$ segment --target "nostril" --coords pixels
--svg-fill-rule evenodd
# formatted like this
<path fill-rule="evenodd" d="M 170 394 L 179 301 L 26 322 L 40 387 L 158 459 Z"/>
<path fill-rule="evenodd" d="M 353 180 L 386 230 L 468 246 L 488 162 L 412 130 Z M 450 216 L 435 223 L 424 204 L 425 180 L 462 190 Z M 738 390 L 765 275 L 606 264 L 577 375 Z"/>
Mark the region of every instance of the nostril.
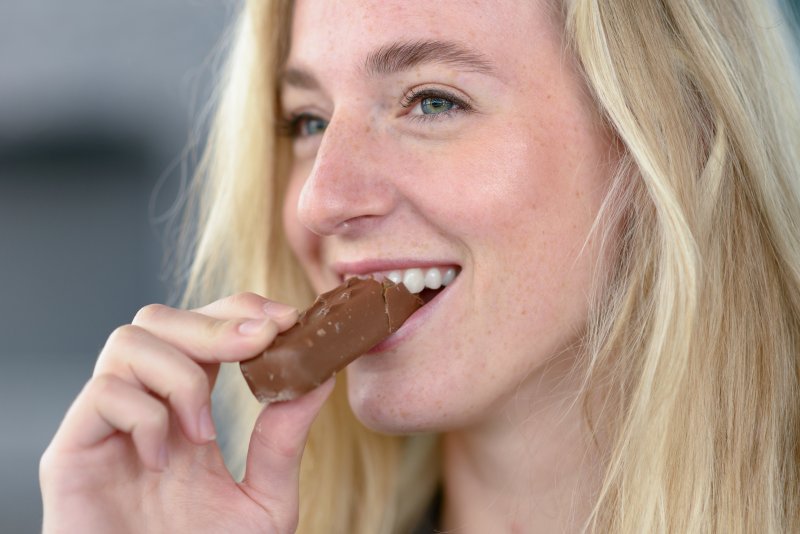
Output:
<path fill-rule="evenodd" d="M 392 182 L 392 177 L 385 168 L 374 165 L 368 157 L 355 160 L 349 151 L 345 157 L 326 140 L 318 153 L 313 167 L 302 183 L 297 199 L 297 211 L 300 222 L 315 234 L 324 236 L 348 234 L 358 234 L 373 228 L 395 209 L 399 196 Z"/>
<path fill-rule="evenodd" d="M 300 222 L 311 231 L 320 236 L 337 235 L 353 235 L 362 233 L 372 229 L 393 209 L 394 203 L 392 198 L 382 196 L 372 191 L 352 192 L 345 185 L 333 188 L 327 185 L 320 185 L 318 177 L 311 177 L 304 185 L 300 193 L 297 204 L 297 211 Z"/>

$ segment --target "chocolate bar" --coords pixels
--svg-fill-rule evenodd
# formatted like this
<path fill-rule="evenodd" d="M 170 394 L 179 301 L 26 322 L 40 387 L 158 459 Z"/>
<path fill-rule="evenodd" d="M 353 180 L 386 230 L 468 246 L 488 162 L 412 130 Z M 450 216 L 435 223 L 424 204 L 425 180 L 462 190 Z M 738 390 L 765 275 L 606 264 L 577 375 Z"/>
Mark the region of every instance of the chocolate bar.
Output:
<path fill-rule="evenodd" d="M 379 282 L 372 278 L 350 278 L 340 286 L 319 296 L 311 307 L 302 313 L 293 327 L 277 336 L 271 345 L 260 355 L 240 363 L 241 370 L 253 394 L 262 402 L 290 400 L 315 388 L 397 330 L 411 314 L 425 303 L 420 297 L 409 292 L 404 285 L 385 280 Z"/>

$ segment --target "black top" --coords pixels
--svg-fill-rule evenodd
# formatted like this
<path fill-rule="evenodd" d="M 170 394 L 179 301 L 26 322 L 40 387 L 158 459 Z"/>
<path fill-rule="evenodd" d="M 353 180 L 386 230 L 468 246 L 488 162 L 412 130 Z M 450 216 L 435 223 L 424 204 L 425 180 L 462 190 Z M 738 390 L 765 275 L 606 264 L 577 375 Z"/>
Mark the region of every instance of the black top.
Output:
<path fill-rule="evenodd" d="M 442 532 L 439 527 L 441 523 L 442 492 L 440 487 L 435 494 L 424 515 L 411 534 L 437 534 Z"/>

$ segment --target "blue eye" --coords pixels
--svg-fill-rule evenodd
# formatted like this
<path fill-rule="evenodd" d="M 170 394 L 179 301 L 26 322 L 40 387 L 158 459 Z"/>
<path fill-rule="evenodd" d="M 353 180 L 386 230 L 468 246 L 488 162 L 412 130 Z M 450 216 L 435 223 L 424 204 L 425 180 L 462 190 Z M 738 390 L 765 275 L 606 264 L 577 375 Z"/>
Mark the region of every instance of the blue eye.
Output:
<path fill-rule="evenodd" d="M 324 120 L 317 117 L 309 116 L 302 117 L 299 117 L 296 126 L 295 131 L 299 137 L 307 137 L 323 133 L 327 126 L 327 121 Z"/>
<path fill-rule="evenodd" d="M 421 100 L 420 103 L 421 110 L 423 114 L 430 115 L 437 114 L 449 111 L 455 107 L 455 103 L 445 98 L 439 97 L 428 97 Z"/>
<path fill-rule="evenodd" d="M 404 96 L 400 103 L 403 108 L 410 109 L 408 115 L 410 119 L 419 120 L 437 120 L 452 117 L 458 114 L 472 111 L 472 107 L 469 102 L 453 93 L 438 88 L 431 89 L 412 90 Z"/>
<path fill-rule="evenodd" d="M 282 120 L 280 124 L 280 130 L 285 135 L 295 138 L 304 138 L 322 134 L 327 127 L 328 121 L 307 113 L 303 113 L 293 117 Z"/>

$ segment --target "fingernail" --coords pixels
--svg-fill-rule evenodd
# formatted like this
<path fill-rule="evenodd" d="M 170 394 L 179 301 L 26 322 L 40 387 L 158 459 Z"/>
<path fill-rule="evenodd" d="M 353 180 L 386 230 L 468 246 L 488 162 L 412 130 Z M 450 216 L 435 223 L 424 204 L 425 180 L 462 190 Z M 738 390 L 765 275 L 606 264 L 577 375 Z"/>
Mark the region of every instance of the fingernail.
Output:
<path fill-rule="evenodd" d="M 297 311 L 294 307 L 284 304 L 277 302 L 272 301 L 268 301 L 263 307 L 265 314 L 271 317 L 277 318 L 284 317 L 293 313 Z"/>
<path fill-rule="evenodd" d="M 163 444 L 159 450 L 158 465 L 159 469 L 163 471 L 168 467 L 169 462 L 167 445 Z"/>
<path fill-rule="evenodd" d="M 263 330 L 263 329 L 269 321 L 269 319 L 251 319 L 241 323 L 238 328 L 239 332 L 244 335 L 251 335 L 256 334 Z"/>
<path fill-rule="evenodd" d="M 216 437 L 215 427 L 211 413 L 210 407 L 207 405 L 201 409 L 199 419 L 199 429 L 201 437 L 207 441 L 213 441 Z"/>

